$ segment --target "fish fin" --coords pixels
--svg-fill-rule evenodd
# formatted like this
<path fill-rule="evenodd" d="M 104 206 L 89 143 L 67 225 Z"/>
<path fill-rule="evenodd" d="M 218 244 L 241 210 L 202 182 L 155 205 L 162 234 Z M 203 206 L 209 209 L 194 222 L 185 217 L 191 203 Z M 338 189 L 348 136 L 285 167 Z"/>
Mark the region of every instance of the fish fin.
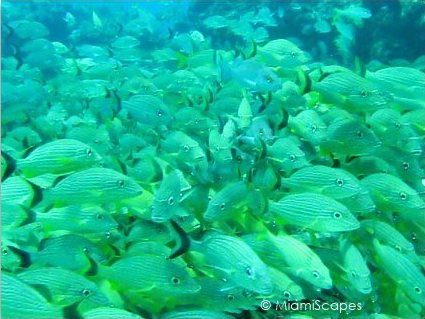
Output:
<path fill-rule="evenodd" d="M 53 298 L 53 296 L 50 290 L 45 285 L 41 284 L 30 284 L 30 286 L 34 287 L 47 301 L 52 302 Z M 64 299 L 63 297 L 58 300 L 56 300 L 56 295 L 55 297 L 55 302 L 57 301 L 61 302 L 60 301 Z"/>
<path fill-rule="evenodd" d="M 51 187 L 53 188 L 54 187 L 60 182 L 68 176 L 66 175 L 60 175 L 62 176 L 58 176 L 54 181 L 55 182 L 53 182 Z"/>
<path fill-rule="evenodd" d="M 7 168 L 2 179 L 3 180 L 4 180 L 11 176 L 14 172 L 16 170 L 17 164 L 16 160 L 10 155 L 2 150 L 1 153 L 2 155 L 5 159 L 7 164 Z"/>
<path fill-rule="evenodd" d="M 174 220 L 170 220 L 170 224 L 172 228 L 172 232 L 175 236 L 175 242 L 176 244 L 171 253 L 168 257 L 168 259 L 173 259 L 179 256 L 184 254 L 189 250 L 191 246 L 191 242 L 189 237 L 186 233 Z"/>
<path fill-rule="evenodd" d="M 84 319 L 83 318 L 78 310 L 79 302 L 78 302 L 62 308 L 63 316 L 63 318 L 82 319 Z"/>
<path fill-rule="evenodd" d="M 21 260 L 20 266 L 25 268 L 29 267 L 32 263 L 31 259 L 31 255 L 27 252 L 19 248 L 12 246 L 8 246 L 9 249 L 15 253 L 20 256 Z"/>
<path fill-rule="evenodd" d="M 256 56 L 257 52 L 257 45 L 256 40 L 255 42 L 252 38 L 251 43 L 252 41 L 252 50 L 248 57 L 248 58 L 252 58 L 252 57 Z"/>
<path fill-rule="evenodd" d="M 365 65 L 357 55 L 354 60 L 354 69 L 355 73 L 362 77 L 365 77 L 366 73 L 366 67 Z"/>
<path fill-rule="evenodd" d="M 98 274 L 99 272 L 99 267 L 97 263 L 93 259 L 90 255 L 87 254 L 86 256 L 89 261 L 90 265 L 90 267 L 86 273 L 84 273 L 88 276 L 94 276 Z"/>
<path fill-rule="evenodd" d="M 312 88 L 312 81 L 310 77 L 305 71 L 299 70 L 297 73 L 297 79 L 299 83 L 299 95 L 303 95 L 310 92 Z"/>
<path fill-rule="evenodd" d="M 127 167 L 119 158 L 117 161 L 120 167 L 121 171 L 124 175 L 128 175 L 128 172 Z"/>
<path fill-rule="evenodd" d="M 286 127 L 287 127 L 289 118 L 289 113 L 284 109 L 280 109 L 282 110 L 282 114 L 283 116 L 281 120 L 280 121 L 277 126 L 277 130 L 281 130 Z"/>

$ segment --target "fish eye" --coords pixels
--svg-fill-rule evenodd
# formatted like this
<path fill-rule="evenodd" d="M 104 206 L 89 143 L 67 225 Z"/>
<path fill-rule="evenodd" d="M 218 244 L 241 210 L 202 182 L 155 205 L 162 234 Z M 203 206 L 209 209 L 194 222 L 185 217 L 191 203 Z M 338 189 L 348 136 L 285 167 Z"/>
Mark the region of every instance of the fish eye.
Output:
<path fill-rule="evenodd" d="M 403 201 L 407 199 L 407 194 L 403 192 L 400 192 L 399 195 L 401 200 L 403 200 Z"/>
<path fill-rule="evenodd" d="M 264 135 L 264 129 L 261 128 L 259 131 L 259 133 L 261 136 Z"/>
<path fill-rule="evenodd" d="M 267 83 L 271 83 L 273 79 L 272 78 L 271 76 L 266 76 L 266 79 Z"/>
<path fill-rule="evenodd" d="M 180 279 L 177 277 L 172 277 L 171 280 L 172 283 L 178 285 L 176 284 L 180 284 Z"/>
<path fill-rule="evenodd" d="M 402 125 L 398 122 L 395 122 L 394 125 L 398 130 L 401 126 Z"/>
<path fill-rule="evenodd" d="M 356 278 L 357 276 L 356 272 L 354 271 L 355 270 L 351 271 L 351 277 Z"/>
<path fill-rule="evenodd" d="M 291 297 L 291 293 L 287 291 L 285 291 L 284 290 L 283 295 L 285 299 L 289 299 Z"/>
<path fill-rule="evenodd" d="M 212 196 L 208 196 L 208 201 L 211 201 L 212 200 Z"/>
<path fill-rule="evenodd" d="M 162 111 L 158 109 L 156 113 L 158 117 L 162 117 L 163 113 Z"/>
<path fill-rule="evenodd" d="M 357 137 L 362 138 L 364 135 L 362 131 L 357 131 L 356 133 Z"/>
<path fill-rule="evenodd" d="M 84 253 L 88 254 L 89 253 L 89 249 L 86 247 L 84 247 L 83 250 Z"/>
<path fill-rule="evenodd" d="M 415 288 L 414 286 L 414 290 L 417 294 L 421 294 L 422 293 L 422 289 L 421 288 L 416 286 Z"/>
<path fill-rule="evenodd" d="M 179 220 L 182 222 L 185 222 L 187 217 L 188 216 L 179 216 Z"/>
<path fill-rule="evenodd" d="M 335 219 L 339 219 L 343 216 L 342 215 L 340 212 L 334 212 L 334 215 L 333 215 Z"/>
<path fill-rule="evenodd" d="M 88 148 L 86 151 L 87 156 L 90 157 L 94 154 L 93 153 L 92 149 Z"/>
<path fill-rule="evenodd" d="M 393 213 L 392 216 L 392 220 L 395 222 L 397 222 L 399 218 L 397 214 L 398 213 Z"/>
<path fill-rule="evenodd" d="M 360 92 L 360 94 L 362 97 L 366 97 L 368 94 L 368 92 L 364 90 Z"/>
<path fill-rule="evenodd" d="M 403 162 L 402 165 L 404 170 L 408 170 L 410 168 L 410 164 L 407 162 Z"/>
<path fill-rule="evenodd" d="M 414 231 L 412 234 L 411 232 L 411 239 L 414 241 L 416 241 L 417 237 L 417 235 Z"/>
<path fill-rule="evenodd" d="M 296 53 L 292 51 L 291 54 L 292 57 L 295 57 L 296 55 Z"/>
<path fill-rule="evenodd" d="M 395 245 L 394 247 L 397 251 L 401 252 L 402 250 L 400 246 L 399 245 Z"/>
<path fill-rule="evenodd" d="M 320 276 L 319 272 L 315 271 L 312 272 L 313 277 L 317 279 L 321 277 Z"/>
<path fill-rule="evenodd" d="M 97 214 L 96 217 L 96 219 L 101 220 L 103 220 L 104 216 L 101 214 Z"/>
<path fill-rule="evenodd" d="M 174 204 L 174 200 L 173 196 L 172 196 L 168 198 L 168 203 L 169 205 L 173 205 Z"/>
<path fill-rule="evenodd" d="M 338 178 L 336 181 L 336 184 L 340 187 L 342 187 L 344 183 L 343 180 Z"/>
<path fill-rule="evenodd" d="M 247 267 L 246 269 L 246 273 L 250 278 L 253 274 L 253 269 L 252 271 L 251 267 Z"/>
<path fill-rule="evenodd" d="M 230 294 L 228 295 L 227 296 L 227 300 L 232 301 L 235 299 L 234 295 Z"/>
<path fill-rule="evenodd" d="M 297 157 L 293 154 L 292 153 L 289 157 L 290 161 L 294 162 L 296 158 Z"/>
<path fill-rule="evenodd" d="M 83 296 L 86 297 L 90 295 L 91 294 L 90 290 L 86 289 L 84 289 L 81 291 Z"/>
<path fill-rule="evenodd" d="M 125 184 L 124 180 L 118 180 L 118 182 L 117 183 L 120 188 L 124 188 Z"/>
<path fill-rule="evenodd" d="M 190 148 L 188 145 L 184 145 L 183 148 L 185 152 L 189 152 Z"/>
<path fill-rule="evenodd" d="M 108 239 L 110 239 L 112 235 L 108 230 L 105 234 L 105 237 Z"/>
<path fill-rule="evenodd" d="M 311 130 L 313 133 L 317 131 L 317 126 L 314 124 L 312 124 L 310 128 L 311 128 Z"/>
<path fill-rule="evenodd" d="M 2 250 L 2 254 L 6 256 L 7 254 L 8 256 L 8 249 L 7 248 L 3 248 Z"/>
<path fill-rule="evenodd" d="M 238 163 L 241 163 L 242 162 L 242 158 L 239 154 L 237 157 L 238 158 L 236 158 Z"/>
<path fill-rule="evenodd" d="M 225 209 L 225 203 L 223 203 L 220 205 L 220 209 L 223 210 Z"/>
<path fill-rule="evenodd" d="M 99 144 L 100 143 L 99 139 L 95 139 L 93 142 L 96 144 Z"/>

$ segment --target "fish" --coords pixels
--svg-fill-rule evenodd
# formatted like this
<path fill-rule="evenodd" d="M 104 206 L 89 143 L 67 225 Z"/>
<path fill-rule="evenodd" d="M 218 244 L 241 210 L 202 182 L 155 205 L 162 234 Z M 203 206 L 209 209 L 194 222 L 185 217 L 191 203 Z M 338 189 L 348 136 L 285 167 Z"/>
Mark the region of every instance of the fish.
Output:
<path fill-rule="evenodd" d="M 405 183 L 397 177 L 389 174 L 381 173 L 377 173 L 368 176 L 361 180 L 361 184 L 367 189 L 368 189 L 376 205 L 379 210 L 388 213 L 395 212 L 401 216 L 404 220 L 419 223 L 419 224 L 423 222 L 425 204 L 418 192 Z"/>
<path fill-rule="evenodd" d="M 381 244 L 376 238 L 373 242 L 374 250 L 376 254 L 378 264 L 381 270 L 387 274 L 407 295 L 410 298 L 415 302 L 423 306 L 425 303 L 424 293 L 425 287 L 425 278 L 422 272 L 404 256 L 393 248 Z"/>
<path fill-rule="evenodd" d="M 191 300 L 195 299 L 197 304 L 203 304 L 205 309 L 220 311 L 224 311 L 230 313 L 239 313 L 247 309 L 254 310 L 258 302 L 256 295 L 246 290 L 237 287 L 233 287 L 226 282 L 220 281 L 213 278 L 204 277 L 199 279 L 198 282 L 202 288 L 195 296 L 191 296 Z"/>
<path fill-rule="evenodd" d="M 301 287 L 287 276 L 285 273 L 273 267 L 268 267 L 269 274 L 274 286 L 273 295 L 280 300 L 294 301 L 303 300 L 305 297 Z"/>
<path fill-rule="evenodd" d="M 3 273 L 1 277 L 2 283 L 2 317 L 7 318 L 64 318 L 63 312 L 61 308 L 48 303 L 44 297 L 33 288 L 13 276 L 9 274 Z"/>
<path fill-rule="evenodd" d="M 133 290 L 143 292 L 148 292 L 153 290 L 167 294 L 177 295 L 184 294 L 192 294 L 198 291 L 200 287 L 190 275 L 184 262 L 167 259 L 162 256 L 146 254 L 121 258 L 110 266 L 99 267 L 99 274 L 105 276 L 119 289 L 123 291 Z"/>
<path fill-rule="evenodd" d="M 29 183 L 25 178 L 18 176 L 8 177 L 1 185 L 2 193 L 2 206 L 4 202 L 11 205 L 17 205 L 28 208 L 38 203 L 41 195 L 39 190 Z"/>
<path fill-rule="evenodd" d="M 317 82 L 313 82 L 311 88 L 320 94 L 320 99 L 324 102 L 336 104 L 337 103 L 341 107 L 353 112 L 360 112 L 375 111 L 386 106 L 394 100 L 388 92 L 379 89 L 370 81 L 350 71 L 351 72 L 336 72 L 326 76 Z"/>
<path fill-rule="evenodd" d="M 373 235 L 379 242 L 383 244 L 393 248 L 404 255 L 410 260 L 416 264 L 419 262 L 419 258 L 416 254 L 414 245 L 408 240 L 395 228 L 389 224 L 378 220 L 365 219 L 361 221 L 361 229 L 365 230 L 369 234 Z"/>
<path fill-rule="evenodd" d="M 122 101 L 122 106 L 123 110 L 127 110 L 130 115 L 136 120 L 142 124 L 156 128 L 163 125 L 167 126 L 173 119 L 171 112 L 166 104 L 162 100 L 155 96 L 149 95 L 134 95 L 126 101 Z"/>
<path fill-rule="evenodd" d="M 351 285 L 358 291 L 363 294 L 368 294 L 372 292 L 371 273 L 364 258 L 356 246 L 352 244 L 347 240 L 343 240 L 340 245 L 340 249 L 342 254 L 342 266 Z"/>
<path fill-rule="evenodd" d="M 321 146 L 334 154 L 341 154 L 353 156 L 361 156 L 371 154 L 380 147 L 382 143 L 375 134 L 375 133 L 360 122 L 353 119 L 345 119 L 341 120 L 337 120 L 328 126 L 327 135 L 327 139 L 321 142 Z"/>
<path fill-rule="evenodd" d="M 263 61 L 268 65 L 272 67 L 280 67 L 286 69 L 293 69 L 301 65 L 306 63 L 309 59 L 308 55 L 297 46 L 297 45 L 290 41 L 285 39 L 276 39 L 268 42 L 263 46 L 258 48 L 258 55 L 256 58 L 261 61 Z"/>
<path fill-rule="evenodd" d="M 73 234 L 65 234 L 44 239 L 40 244 L 37 251 L 33 253 L 30 253 L 30 260 L 34 263 L 51 267 L 58 267 L 76 271 L 81 273 L 90 272 L 94 266 L 92 262 L 99 263 L 107 259 L 106 255 L 89 240 L 79 235 Z"/>
<path fill-rule="evenodd" d="M 235 318 L 231 315 L 227 314 L 223 312 L 210 310 L 200 309 L 188 309 L 184 310 L 178 310 L 170 311 L 161 315 L 160 319 L 178 319 L 191 318 L 204 319 L 215 318 L 230 319 Z"/>
<path fill-rule="evenodd" d="M 82 302 L 86 305 L 89 304 L 93 307 L 110 305 L 111 303 L 103 293 L 99 289 L 95 283 L 87 279 L 83 276 L 66 269 L 47 267 L 46 268 L 34 269 L 23 272 L 17 275 L 17 278 L 23 282 L 37 289 L 48 292 L 50 302 L 57 305 L 68 306 L 73 304 Z"/>
<path fill-rule="evenodd" d="M 275 214 L 283 219 L 285 223 L 296 225 L 305 228 L 323 232 L 342 232 L 354 230 L 360 227 L 359 221 L 354 217 L 346 207 L 330 197 L 316 193 L 306 192 L 305 193 L 286 195 L 277 202 L 269 201 L 269 209 L 271 213 Z"/>
<path fill-rule="evenodd" d="M 269 91 L 273 92 L 279 90 L 281 86 L 281 81 L 277 75 L 269 68 L 253 60 L 236 60 L 231 64 L 222 61 L 221 68 L 221 73 L 222 81 L 226 81 L 233 79 L 243 87 L 256 92 L 265 92 Z"/>
<path fill-rule="evenodd" d="M 319 288 L 328 289 L 332 289 L 332 281 L 329 270 L 323 263 L 317 254 L 305 244 L 289 235 L 285 235 L 281 234 L 277 236 L 267 233 L 258 235 L 254 234 L 243 236 L 243 240 L 252 247 L 255 252 L 262 258 L 267 265 L 283 270 L 288 274 L 298 277 Z"/>
<path fill-rule="evenodd" d="M 195 251 L 203 256 L 203 261 L 200 266 L 211 270 L 217 273 L 228 281 L 233 283 L 236 287 L 240 287 L 259 294 L 268 294 L 272 292 L 272 284 L 266 266 L 252 249 L 243 241 L 239 238 L 218 233 L 211 233 L 204 236 L 200 242 L 191 241 L 191 250 Z"/>
<path fill-rule="evenodd" d="M 140 45 L 140 41 L 136 38 L 132 36 L 123 36 L 116 39 L 111 43 L 111 47 L 114 49 L 126 49 L 136 47 Z"/>
<path fill-rule="evenodd" d="M 105 318 L 116 319 L 141 319 L 143 318 L 139 315 L 122 309 L 110 307 L 97 307 L 93 309 L 91 309 L 83 313 L 83 318 L 86 319 L 101 319 Z"/>
<path fill-rule="evenodd" d="M 56 206 L 64 206 L 77 203 L 80 204 L 85 204 L 89 203 L 94 204 L 105 203 L 127 199 L 142 194 L 142 188 L 131 178 L 111 169 L 103 168 L 91 168 L 69 175 L 61 180 L 49 190 L 46 196 L 45 203 L 52 203 Z"/>
<path fill-rule="evenodd" d="M 22 159 L 17 160 L 17 168 L 25 177 L 29 178 L 45 174 L 49 174 L 60 175 L 67 174 L 88 168 L 100 163 L 102 158 L 98 153 L 89 146 L 79 141 L 70 139 L 60 139 L 42 145 L 31 152 L 29 155 Z"/>
<path fill-rule="evenodd" d="M 307 161 L 305 152 L 292 140 L 287 138 L 278 138 L 272 145 L 267 147 L 267 152 L 266 157 L 276 164 L 277 168 L 282 172 L 289 174 L 295 170 L 309 165 L 308 161 Z"/>
<path fill-rule="evenodd" d="M 159 188 L 155 193 L 152 210 L 152 214 L 151 219 L 155 222 L 165 222 L 171 218 L 177 213 L 179 203 L 183 198 L 184 193 L 188 191 L 192 185 L 183 183 L 184 177 L 181 171 L 175 170 L 164 178 Z"/>
<path fill-rule="evenodd" d="M 346 170 L 320 165 L 313 165 L 311 166 L 304 167 L 298 170 L 287 178 L 282 180 L 282 185 L 289 188 L 293 192 L 312 191 L 328 196 L 337 200 L 346 198 L 351 196 L 355 196 L 363 191 L 358 179 L 347 171 Z"/>
<path fill-rule="evenodd" d="M 80 233 L 99 233 L 109 231 L 118 227 L 117 223 L 111 215 L 111 213 L 99 207 L 83 207 L 76 205 L 64 206 L 66 207 L 53 208 L 45 212 L 41 211 L 36 213 L 35 220 L 40 223 L 45 232 L 52 232 L 60 230 L 65 230 Z"/>
<path fill-rule="evenodd" d="M 316 111 L 312 110 L 306 110 L 302 111 L 295 116 L 290 116 L 288 120 L 288 125 L 295 134 L 305 139 L 314 145 L 319 145 L 326 137 L 326 132 L 327 126 Z"/>
<path fill-rule="evenodd" d="M 246 202 L 246 195 L 248 191 L 246 184 L 243 182 L 234 182 L 236 183 L 229 184 L 215 194 L 208 203 L 208 207 L 203 216 L 205 220 L 210 222 L 215 221 L 228 219 L 232 214 L 236 212 L 240 213 L 241 210 Z"/>

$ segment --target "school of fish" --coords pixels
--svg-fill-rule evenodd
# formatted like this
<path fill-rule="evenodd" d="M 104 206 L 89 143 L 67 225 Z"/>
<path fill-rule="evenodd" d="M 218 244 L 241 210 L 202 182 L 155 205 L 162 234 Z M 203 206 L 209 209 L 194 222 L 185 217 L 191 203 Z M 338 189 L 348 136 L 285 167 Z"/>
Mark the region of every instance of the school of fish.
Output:
<path fill-rule="evenodd" d="M 191 30 L 176 32 L 176 10 L 187 11 L 186 3 L 147 8 L 137 3 L 127 7 L 98 5 L 2 2 L 2 106 L 1 177 L 2 237 L 1 242 L 2 318 L 43 318 L 104 319 L 108 318 L 213 319 L 320 318 L 423 318 L 425 314 L 425 73 L 425 53 L 415 61 L 401 64 L 375 61 L 364 64 L 358 59 L 353 67 L 342 66 L 334 60 L 316 62 L 297 39 L 277 38 L 272 31 L 285 19 L 284 11 L 270 11 L 266 4 L 237 5 L 240 10 L 218 12 L 211 4 Z M 316 17 L 311 27 L 319 34 L 337 34 L 335 42 L 341 54 L 350 51 L 357 30 L 372 12 L 358 4 L 341 2 L 333 12 L 333 18 Z M 273 303 L 314 301 L 360 304 L 357 310 L 285 312 L 278 308 L 260 309 L 264 299 Z M 60 35 L 49 23 L 54 14 L 68 34 Z"/>

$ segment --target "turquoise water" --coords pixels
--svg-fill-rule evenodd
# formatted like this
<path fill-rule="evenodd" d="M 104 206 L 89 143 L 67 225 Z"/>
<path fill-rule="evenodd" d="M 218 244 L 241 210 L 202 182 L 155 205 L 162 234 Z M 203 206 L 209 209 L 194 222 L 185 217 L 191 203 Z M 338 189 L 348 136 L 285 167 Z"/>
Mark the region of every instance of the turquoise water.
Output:
<path fill-rule="evenodd" d="M 3 1 L 2 6 L 2 162 L 2 318 L 180 318 L 189 319 L 332 318 L 423 318 L 425 302 L 425 207 L 424 196 L 425 74 L 425 7 L 421 1 L 203 1 L 147 2 Z"/>

